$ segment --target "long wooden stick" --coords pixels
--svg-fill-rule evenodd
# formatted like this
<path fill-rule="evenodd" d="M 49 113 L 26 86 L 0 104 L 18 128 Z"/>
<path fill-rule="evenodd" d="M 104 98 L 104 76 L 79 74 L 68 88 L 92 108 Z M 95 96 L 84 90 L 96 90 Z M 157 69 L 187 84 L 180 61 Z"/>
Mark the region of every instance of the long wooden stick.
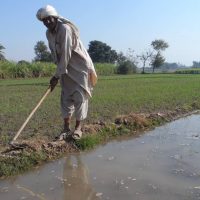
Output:
<path fill-rule="evenodd" d="M 49 87 L 38 103 L 29 115 L 26 120 L 22 125 L 16 134 L 13 139 L 10 143 L 11 144 L 17 139 L 20 134 L 27 124 L 35 112 L 39 107 L 49 93 L 50 93 L 51 89 L 50 87 Z"/>

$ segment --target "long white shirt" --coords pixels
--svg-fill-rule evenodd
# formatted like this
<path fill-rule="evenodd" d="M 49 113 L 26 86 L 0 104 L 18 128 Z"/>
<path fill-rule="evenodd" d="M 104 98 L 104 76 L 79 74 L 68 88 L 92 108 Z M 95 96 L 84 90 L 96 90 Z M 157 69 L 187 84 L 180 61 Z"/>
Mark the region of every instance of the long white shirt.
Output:
<path fill-rule="evenodd" d="M 59 21 L 58 22 L 54 32 L 53 33 L 48 30 L 47 29 L 46 35 L 49 43 L 49 47 L 51 51 L 54 61 L 57 66 L 55 77 L 60 78 L 62 74 L 66 74 L 86 91 L 89 96 L 91 96 L 91 92 L 93 87 L 96 83 L 97 79 L 97 76 L 91 59 L 87 51 L 83 45 L 80 39 L 74 36 L 70 26 Z"/>

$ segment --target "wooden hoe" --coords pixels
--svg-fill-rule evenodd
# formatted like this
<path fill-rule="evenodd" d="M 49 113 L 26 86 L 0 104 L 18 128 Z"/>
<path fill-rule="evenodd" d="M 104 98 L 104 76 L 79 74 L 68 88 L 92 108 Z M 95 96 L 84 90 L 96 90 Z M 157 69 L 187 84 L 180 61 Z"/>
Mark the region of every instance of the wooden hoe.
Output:
<path fill-rule="evenodd" d="M 15 135 L 11 142 L 9 144 L 14 148 L 23 148 L 23 146 L 20 146 L 20 144 L 15 143 L 16 140 L 27 124 L 33 115 L 39 107 L 50 92 L 51 90 L 50 86 L 49 86 L 45 93 L 42 97 L 38 103 L 26 119 L 24 123 L 22 125 L 18 131 Z"/>

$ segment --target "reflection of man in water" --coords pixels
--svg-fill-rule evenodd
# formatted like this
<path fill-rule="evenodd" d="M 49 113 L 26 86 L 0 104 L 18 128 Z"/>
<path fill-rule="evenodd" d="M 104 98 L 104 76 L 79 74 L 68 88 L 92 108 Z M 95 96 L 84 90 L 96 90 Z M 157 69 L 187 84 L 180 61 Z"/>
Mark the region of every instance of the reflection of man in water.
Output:
<path fill-rule="evenodd" d="M 88 173 L 87 169 L 84 165 L 81 160 L 80 155 L 76 155 L 72 157 L 75 158 L 77 163 L 73 165 L 73 164 L 71 161 L 72 156 L 68 156 L 66 159 L 66 162 L 64 166 L 64 170 L 63 179 L 67 179 L 67 180 L 64 185 L 64 200 L 97 200 L 100 198 L 96 197 L 96 192 L 91 188 L 93 187 L 89 184 Z"/>

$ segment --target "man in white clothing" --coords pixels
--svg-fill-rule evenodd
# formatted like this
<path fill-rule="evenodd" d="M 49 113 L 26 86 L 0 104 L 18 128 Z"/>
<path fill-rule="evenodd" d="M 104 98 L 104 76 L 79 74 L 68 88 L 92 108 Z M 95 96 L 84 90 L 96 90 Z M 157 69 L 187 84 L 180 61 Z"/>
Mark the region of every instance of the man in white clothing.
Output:
<path fill-rule="evenodd" d="M 97 81 L 97 76 L 91 59 L 87 51 L 83 45 L 80 39 L 78 29 L 73 23 L 66 19 L 58 15 L 58 14 L 54 7 L 48 5 L 43 8 L 39 9 L 36 16 L 47 28 L 46 35 L 49 43 L 49 47 L 51 51 L 52 55 L 54 61 L 57 66 L 55 75 L 50 79 L 51 92 L 57 84 L 60 78 L 61 92 L 61 110 L 64 121 L 64 129 L 57 139 L 64 139 L 67 135 L 72 133 L 72 137 L 75 139 L 80 139 L 82 135 L 81 126 L 81 122 L 87 117 L 88 105 L 88 98 L 91 97 L 91 92 Z M 70 125 L 71 117 L 74 112 L 76 120 L 75 128 L 73 132 L 71 132 Z"/>

